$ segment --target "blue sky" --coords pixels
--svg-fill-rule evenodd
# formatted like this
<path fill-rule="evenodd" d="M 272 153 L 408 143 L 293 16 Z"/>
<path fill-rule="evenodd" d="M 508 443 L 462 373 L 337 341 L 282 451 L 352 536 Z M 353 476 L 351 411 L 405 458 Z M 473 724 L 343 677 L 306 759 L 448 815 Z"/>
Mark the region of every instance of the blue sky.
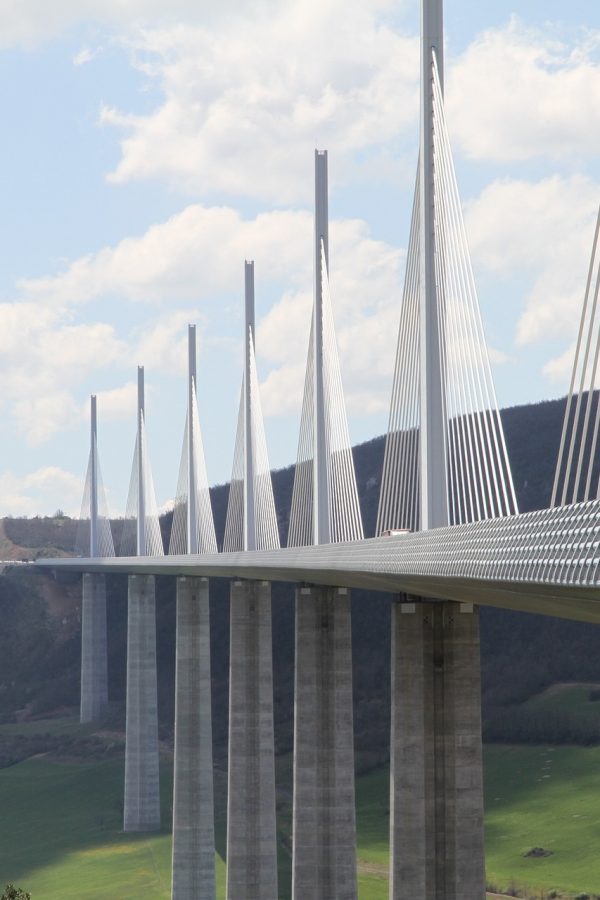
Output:
<path fill-rule="evenodd" d="M 210 4 L 202 0 L 19 0 L 0 0 L 0 102 L 4 117 L 0 164 L 4 176 L 0 240 L 0 516 L 78 510 L 88 450 L 88 394 L 97 391 L 102 465 L 112 511 L 124 510 L 134 440 L 136 364 L 146 365 L 148 433 L 159 505 L 174 495 L 185 412 L 186 324 L 196 322 L 199 340 L 199 400 L 210 482 L 229 480 L 241 373 L 243 260 L 255 258 L 257 289 L 257 348 L 271 464 L 280 468 L 295 458 L 311 299 L 313 156 L 315 146 L 329 149 L 332 292 L 353 443 L 385 431 L 417 148 L 418 80 L 418 0 L 319 0 Z M 559 396 L 565 392 L 600 192 L 600 8 L 587 0 L 481 4 L 464 0 L 446 0 L 447 114 L 498 395 L 502 406 Z"/>

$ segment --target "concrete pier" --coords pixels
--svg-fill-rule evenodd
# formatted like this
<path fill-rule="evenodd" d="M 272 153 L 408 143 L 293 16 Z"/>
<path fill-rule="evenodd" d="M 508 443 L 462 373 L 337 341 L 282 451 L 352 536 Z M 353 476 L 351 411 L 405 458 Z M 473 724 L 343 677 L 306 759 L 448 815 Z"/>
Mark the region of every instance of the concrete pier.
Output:
<path fill-rule="evenodd" d="M 231 588 L 228 816 L 227 835 L 227 900 L 275 900 L 278 896 L 276 839 L 276 811 L 274 757 L 272 660 L 271 591 L 270 582 L 234 581 Z"/>
<path fill-rule="evenodd" d="M 174 775 L 172 886 L 172 900 L 216 900 L 213 777 L 210 642 L 209 583 L 207 578 L 177 577 L 175 748 Z"/>
<path fill-rule="evenodd" d="M 153 575 L 129 575 L 128 582 L 127 689 L 124 812 L 124 830 L 144 832 L 160 830 L 159 760 L 158 741 L 155 596 L 155 580 Z"/>
<path fill-rule="evenodd" d="M 345 588 L 299 587 L 296 592 L 296 639 L 293 840 L 293 866 L 292 897 L 298 900 L 357 900 L 352 684 L 350 594 Z"/>
<path fill-rule="evenodd" d="M 82 577 L 81 652 L 81 685 L 80 718 L 81 723 L 98 721 L 105 711 L 108 703 L 107 662 L 106 582 L 105 575 L 84 573 Z"/>
<path fill-rule="evenodd" d="M 427 900 L 485 900 L 480 675 L 478 609 L 470 604 L 443 602 L 394 603 L 392 623 L 392 687 L 390 834 L 390 900 L 418 897 Z"/>

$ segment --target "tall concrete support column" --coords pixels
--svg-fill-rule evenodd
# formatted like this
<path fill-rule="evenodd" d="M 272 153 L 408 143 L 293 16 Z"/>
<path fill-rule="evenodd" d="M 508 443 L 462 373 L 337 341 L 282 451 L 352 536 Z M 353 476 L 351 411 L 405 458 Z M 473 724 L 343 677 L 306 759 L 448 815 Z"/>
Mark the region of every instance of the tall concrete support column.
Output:
<path fill-rule="evenodd" d="M 350 596 L 346 588 L 300 587 L 296 591 L 295 724 L 294 745 L 293 865 L 292 894 L 295 900 L 357 900 L 353 728 Z"/>
<path fill-rule="evenodd" d="M 391 722 L 390 873 L 390 900 L 418 897 L 424 900 L 485 900 L 479 629 L 478 609 L 472 605 L 446 602 L 394 603 L 392 622 L 392 718 Z"/>
<path fill-rule="evenodd" d="M 175 744 L 172 879 L 172 900 L 216 900 L 213 778 L 209 596 L 209 583 L 207 578 L 177 577 L 177 586 Z"/>
<path fill-rule="evenodd" d="M 231 587 L 231 600 L 228 801 L 227 854 L 227 900 L 274 900 L 278 897 L 273 712 L 271 587 L 269 582 L 235 581 Z"/>
<path fill-rule="evenodd" d="M 155 580 L 152 575 L 130 575 L 128 579 L 128 615 L 127 670 L 124 826 L 126 832 L 160 830 L 159 760 L 158 737 L 156 647 Z"/>
<path fill-rule="evenodd" d="M 80 721 L 85 723 L 99 720 L 106 709 L 108 701 L 107 670 L 106 576 L 98 574 L 84 573 L 82 579 L 82 651 Z"/>

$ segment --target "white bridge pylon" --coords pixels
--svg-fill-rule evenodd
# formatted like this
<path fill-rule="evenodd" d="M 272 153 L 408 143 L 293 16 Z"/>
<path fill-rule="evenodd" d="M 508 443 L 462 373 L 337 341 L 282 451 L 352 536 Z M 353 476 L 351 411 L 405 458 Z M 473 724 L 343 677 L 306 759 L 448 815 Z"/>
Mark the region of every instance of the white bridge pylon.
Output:
<path fill-rule="evenodd" d="M 99 460 L 97 436 L 97 397 L 92 395 L 90 403 L 90 449 L 80 516 L 76 536 L 76 548 L 78 555 L 93 557 L 99 556 L 110 557 L 115 555 L 114 543 Z"/>
<path fill-rule="evenodd" d="M 196 330 L 194 325 L 188 325 L 188 401 L 177 488 L 169 546 L 169 554 L 217 552 L 217 545 L 198 410 L 197 395 Z"/>
<path fill-rule="evenodd" d="M 254 261 L 245 261 L 245 311 L 244 366 L 235 443 L 233 467 L 230 487 L 223 547 L 224 551 L 268 549 L 279 547 L 280 542 L 267 449 L 256 364 L 255 345 Z"/>
<path fill-rule="evenodd" d="M 120 555 L 155 556 L 162 556 L 164 551 L 153 479 L 150 462 L 146 430 L 144 367 L 138 366 L 138 389 L 137 428 L 131 475 L 120 551 Z"/>
<path fill-rule="evenodd" d="M 466 523 L 517 512 L 517 503 L 490 366 L 464 224 L 445 116 L 441 68 L 435 46 L 428 55 L 426 100 L 430 102 L 430 114 L 422 128 L 422 142 L 413 208 L 390 413 L 386 444 L 376 533 L 395 528 L 419 529 Z"/>
<path fill-rule="evenodd" d="M 329 254 L 327 185 L 327 151 L 315 151 L 315 286 L 298 448 L 289 525 L 288 546 L 296 546 L 362 539 L 363 529 L 345 406 L 330 294 L 328 262 Z"/>

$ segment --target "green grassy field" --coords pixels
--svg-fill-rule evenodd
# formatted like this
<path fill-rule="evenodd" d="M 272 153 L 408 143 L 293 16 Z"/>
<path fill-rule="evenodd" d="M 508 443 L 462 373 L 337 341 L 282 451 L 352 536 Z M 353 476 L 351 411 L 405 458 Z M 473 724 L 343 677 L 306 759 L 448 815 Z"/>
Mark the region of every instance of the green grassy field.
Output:
<path fill-rule="evenodd" d="M 486 800 L 486 860 L 488 881 L 504 889 L 512 882 L 534 888 L 561 889 L 577 892 L 600 893 L 600 748 L 560 747 L 509 747 L 493 746 L 485 749 Z M 552 852 L 551 856 L 536 858 L 524 856 L 535 846 Z"/>
<path fill-rule="evenodd" d="M 32 892 L 33 900 L 151 900 L 170 897 L 170 835 L 167 830 L 154 836 L 124 835 L 121 831 L 123 777 L 122 759 L 65 763 L 39 757 L 0 770 L 0 885 L 11 880 Z M 488 881 L 502 891 L 514 884 L 536 890 L 554 888 L 568 892 L 600 893 L 600 748 L 489 747 L 485 751 L 487 867 Z M 357 779 L 359 900 L 387 900 L 388 824 L 388 772 L 381 769 Z M 217 799 L 218 897 L 224 897 L 224 797 Z M 167 822 L 171 807 L 171 766 L 166 762 L 162 774 L 163 814 Z M 281 897 L 289 896 L 289 855 L 282 849 L 280 856 Z M 551 851 L 553 855 L 535 859 L 524 855 L 535 846 Z M 67 734 L 76 724 L 55 721 L 50 727 Z M 285 783 L 290 761 L 283 760 L 278 768 L 278 778 Z M 217 795 L 223 794 L 223 783 L 217 778 Z M 282 820 L 290 819 L 284 804 Z M 283 821 L 283 830 L 289 833 L 289 822 Z M 43 722 L 36 727 L 48 730 Z"/>
<path fill-rule="evenodd" d="M 562 684 L 553 686 L 525 702 L 522 707 L 531 711 L 537 711 L 546 710 L 573 713 L 587 718 L 600 719 L 600 701 L 590 701 L 590 692 L 592 688 L 598 689 L 598 685 L 580 684 L 574 684 L 568 685 Z"/>

